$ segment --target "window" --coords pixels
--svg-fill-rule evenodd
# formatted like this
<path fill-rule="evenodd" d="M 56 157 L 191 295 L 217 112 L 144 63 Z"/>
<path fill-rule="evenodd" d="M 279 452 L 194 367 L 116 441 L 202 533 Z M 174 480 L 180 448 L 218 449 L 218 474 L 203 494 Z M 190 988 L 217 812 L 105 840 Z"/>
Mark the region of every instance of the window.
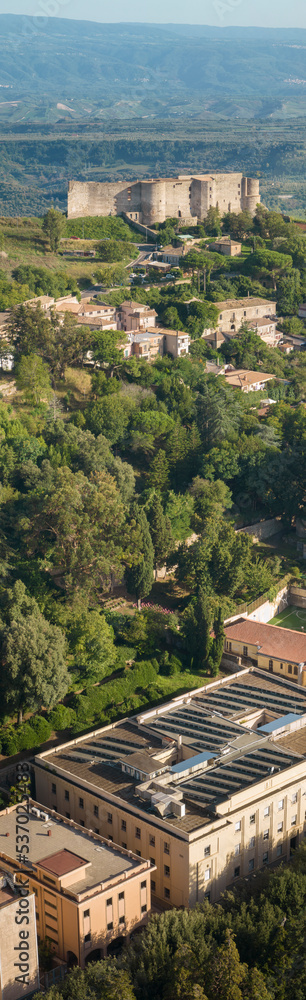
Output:
<path fill-rule="evenodd" d="M 52 783 L 52 794 L 56 794 L 56 784 L 54 783 Z"/>
<path fill-rule="evenodd" d="M 267 864 L 268 862 L 268 852 L 265 852 L 263 855 L 263 864 Z"/>
<path fill-rule="evenodd" d="M 248 648 L 247 646 L 243 646 L 243 655 L 247 657 L 248 655 Z"/>
<path fill-rule="evenodd" d="M 89 918 L 90 914 L 90 910 L 88 909 L 86 910 L 85 910 L 83 915 L 85 919 L 86 918 Z"/>
<path fill-rule="evenodd" d="M 136 850 L 136 856 L 141 857 L 141 852 L 138 850 Z"/>
<path fill-rule="evenodd" d="M 67 790 L 66 789 L 64 795 L 65 801 L 69 801 L 69 791 Z"/>
<path fill-rule="evenodd" d="M 126 842 L 122 842 L 122 846 L 125 850 L 127 847 L 127 846 Z"/>
<path fill-rule="evenodd" d="M 268 817 L 270 813 L 270 807 L 268 806 L 264 808 L 264 817 Z"/>
<path fill-rule="evenodd" d="M 291 817 L 291 826 L 292 826 L 296 825 L 297 821 L 297 816 L 296 814 Z"/>
<path fill-rule="evenodd" d="M 122 831 L 126 831 L 126 822 L 127 821 L 123 820 L 121 822 L 121 829 Z"/>
<path fill-rule="evenodd" d="M 250 849 L 255 847 L 255 837 L 250 838 L 249 847 Z"/>
<path fill-rule="evenodd" d="M 254 859 L 250 859 L 248 864 L 248 868 L 249 872 L 253 871 L 254 869 Z"/>
<path fill-rule="evenodd" d="M 151 888 L 153 894 L 156 890 L 156 884 L 155 880 L 151 879 Z"/>
<path fill-rule="evenodd" d="M 205 882 L 209 881 L 211 877 L 211 870 L 212 869 L 208 868 L 205 870 L 204 877 Z"/>
<path fill-rule="evenodd" d="M 147 904 L 143 904 L 141 907 L 141 913 L 146 913 L 147 911 Z"/>
<path fill-rule="evenodd" d="M 293 794 L 291 798 L 291 803 L 293 804 L 297 802 L 297 792 L 293 793 Z"/>
<path fill-rule="evenodd" d="M 295 666 L 294 665 L 293 672 L 296 677 L 298 673 L 298 668 Z"/>
<path fill-rule="evenodd" d="M 70 812 L 66 812 L 65 814 L 66 818 L 70 819 Z"/>
<path fill-rule="evenodd" d="M 269 659 L 269 670 L 273 670 L 273 660 L 271 659 Z"/>
<path fill-rule="evenodd" d="M 235 832 L 237 832 L 241 830 L 241 821 L 237 821 L 235 824 Z"/>
<path fill-rule="evenodd" d="M 283 664 L 281 661 L 280 665 L 280 669 L 283 670 Z"/>
<path fill-rule="evenodd" d="M 91 932 L 88 932 L 84 937 L 84 941 L 86 942 L 90 942 L 91 940 Z"/>
<path fill-rule="evenodd" d="M 150 836 L 149 840 L 150 846 L 154 846 L 155 848 L 155 836 Z"/>
<path fill-rule="evenodd" d="M 119 918 L 119 924 L 123 925 L 124 923 L 125 925 L 125 916 L 123 915 L 122 914 Z"/>
<path fill-rule="evenodd" d="M 82 810 L 84 807 L 84 800 L 81 796 L 79 799 L 79 806 Z"/>
<path fill-rule="evenodd" d="M 165 877 L 170 877 L 170 867 L 168 865 L 164 865 L 164 873 Z"/>
<path fill-rule="evenodd" d="M 99 814 L 99 807 L 96 805 L 94 805 L 94 816 L 98 818 Z"/>
<path fill-rule="evenodd" d="M 141 829 L 138 827 L 136 827 L 135 833 L 136 839 L 141 839 Z"/>
<path fill-rule="evenodd" d="M 164 898 L 166 899 L 170 899 L 170 892 L 169 888 L 165 887 L 164 890 Z"/>
<path fill-rule="evenodd" d="M 238 866 L 234 868 L 234 878 L 238 878 L 240 875 L 240 866 Z"/>
<path fill-rule="evenodd" d="M 120 900 L 124 900 L 124 892 L 120 892 L 122 893 L 119 893 L 118 899 Z"/>
<path fill-rule="evenodd" d="M 291 674 L 292 674 L 292 665 L 290 664 L 288 664 L 288 673 Z"/>
<path fill-rule="evenodd" d="M 255 814 L 251 814 L 250 817 L 249 821 L 251 825 L 255 823 Z"/>
<path fill-rule="evenodd" d="M 284 799 L 280 799 L 282 800 L 279 800 L 278 805 L 278 809 L 279 811 L 283 810 L 284 806 Z"/>
<path fill-rule="evenodd" d="M 112 921 L 107 924 L 107 930 L 109 931 L 113 929 L 113 921 Z"/>
<path fill-rule="evenodd" d="M 95 831 L 94 832 L 99 835 L 99 828 L 95 828 Z"/>
<path fill-rule="evenodd" d="M 283 831 L 283 822 L 280 822 L 277 827 L 277 832 L 280 833 Z"/>
<path fill-rule="evenodd" d="M 155 859 L 152 857 L 151 856 L 150 861 L 151 865 L 154 866 L 155 864 Z"/>
<path fill-rule="evenodd" d="M 240 846 L 240 844 L 236 844 L 234 850 L 235 857 L 236 855 L 237 857 L 240 853 L 241 844 Z"/>
<path fill-rule="evenodd" d="M 80 824 L 83 828 L 85 824 L 84 825 L 84 820 L 80 820 Z"/>
<path fill-rule="evenodd" d="M 113 842 L 113 836 L 109 836 L 108 839 L 110 842 Z"/>
<path fill-rule="evenodd" d="M 107 822 L 110 824 L 112 824 L 112 818 L 113 820 L 112 813 L 108 812 L 107 818 Z"/>
<path fill-rule="evenodd" d="M 169 842 L 164 842 L 164 853 L 169 855 L 170 853 L 170 846 Z"/>
<path fill-rule="evenodd" d="M 204 857 L 210 856 L 211 850 L 210 844 L 204 848 Z"/>
<path fill-rule="evenodd" d="M 283 853 L 283 845 L 281 844 L 277 846 L 277 857 L 281 857 Z"/>
<path fill-rule="evenodd" d="M 268 840 L 269 838 L 269 829 L 265 829 L 267 830 L 264 830 L 263 836 L 263 840 Z"/>
<path fill-rule="evenodd" d="M 106 900 L 106 905 L 108 906 L 112 906 L 112 901 L 113 903 L 112 897 L 111 897 Z"/>

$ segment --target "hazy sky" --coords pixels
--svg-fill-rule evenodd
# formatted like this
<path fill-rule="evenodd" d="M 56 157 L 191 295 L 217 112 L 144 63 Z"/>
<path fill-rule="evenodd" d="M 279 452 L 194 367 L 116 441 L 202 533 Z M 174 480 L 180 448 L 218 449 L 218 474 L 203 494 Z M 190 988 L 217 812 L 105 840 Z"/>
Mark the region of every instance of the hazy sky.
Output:
<path fill-rule="evenodd" d="M 82 19 L 104 22 L 129 21 L 164 23 L 166 22 L 203 24 L 284 27 L 306 27 L 306 0 L 251 0 L 186 0 L 135 0 L 87 0 L 0 0 L 0 13 L 23 13 L 31 16 L 44 15 Z"/>

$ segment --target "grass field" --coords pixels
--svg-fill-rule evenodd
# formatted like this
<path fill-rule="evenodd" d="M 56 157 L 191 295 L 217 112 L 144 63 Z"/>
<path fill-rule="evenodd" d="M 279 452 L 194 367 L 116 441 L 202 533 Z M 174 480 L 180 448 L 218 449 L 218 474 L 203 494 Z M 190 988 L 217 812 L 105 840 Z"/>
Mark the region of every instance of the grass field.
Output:
<path fill-rule="evenodd" d="M 268 623 L 297 631 L 306 631 L 306 609 L 299 608 L 294 606 L 291 606 L 286 608 Z"/>

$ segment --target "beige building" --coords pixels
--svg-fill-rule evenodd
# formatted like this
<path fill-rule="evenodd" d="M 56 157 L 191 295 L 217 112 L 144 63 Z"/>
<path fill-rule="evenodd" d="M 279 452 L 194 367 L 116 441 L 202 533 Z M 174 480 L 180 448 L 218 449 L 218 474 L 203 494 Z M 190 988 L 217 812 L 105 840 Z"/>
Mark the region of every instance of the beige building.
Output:
<path fill-rule="evenodd" d="M 209 250 L 223 255 L 233 257 L 241 254 L 241 250 L 242 246 L 241 242 L 231 240 L 229 236 L 224 236 L 217 239 L 209 245 Z"/>
<path fill-rule="evenodd" d="M 112 844 L 112 835 L 108 826 L 106 839 L 95 832 L 99 817 L 99 804 L 93 810 L 92 829 L 84 829 L 84 820 L 81 815 L 77 824 L 70 817 L 70 801 L 72 795 L 68 789 L 63 792 L 63 816 L 53 808 L 46 810 L 36 802 L 30 801 L 29 821 L 25 829 L 29 839 L 29 887 L 35 898 L 37 930 L 39 940 L 47 938 L 55 955 L 69 965 L 76 963 L 83 968 L 88 960 L 96 960 L 111 952 L 116 945 L 129 937 L 131 932 L 145 923 L 151 906 L 151 864 L 132 851 Z M 16 806 L 12 806 L 0 813 L 1 869 L 13 875 L 18 884 L 24 880 L 23 867 L 16 857 Z M 78 789 L 78 811 L 85 816 L 85 799 Z M 55 784 L 53 778 L 50 789 L 53 801 Z"/>
<path fill-rule="evenodd" d="M 300 632 L 270 624 L 250 620 L 249 618 L 241 617 L 225 625 L 224 661 L 230 665 L 243 666 L 253 665 L 294 681 L 302 686 L 306 686 L 306 636 Z"/>
<path fill-rule="evenodd" d="M 147 305 L 131 300 L 129 301 L 124 301 L 121 306 L 117 308 L 117 325 L 118 329 L 128 332 L 137 332 L 146 331 L 150 328 L 155 327 L 157 313 Z"/>
<path fill-rule="evenodd" d="M 208 897 L 213 901 L 237 878 L 246 877 L 256 869 L 289 857 L 305 831 L 306 694 L 303 688 L 252 667 L 175 699 L 170 703 L 71 741 L 36 757 L 34 766 L 37 795 L 49 809 L 56 804 L 62 813 L 67 807 L 77 823 L 83 821 L 88 828 L 98 824 L 99 832 L 149 860 L 156 869 L 151 878 L 152 894 L 165 905 L 192 906 Z"/>
<path fill-rule="evenodd" d="M 39 980 L 38 953 L 35 906 L 35 897 L 33 892 L 21 894 L 21 885 L 17 884 L 14 876 L 1 865 L 0 870 L 0 1000 L 19 1000 L 38 990 L 40 985 Z M 26 885 L 27 879 L 24 875 L 22 882 Z M 14 835 L 16 839 L 16 829 Z"/>
<path fill-rule="evenodd" d="M 175 218 L 192 222 L 205 219 L 210 207 L 218 207 L 222 216 L 229 211 L 238 212 L 247 208 L 254 216 L 260 197 L 258 179 L 244 177 L 242 173 L 216 173 L 200 175 L 180 175 L 176 177 L 152 179 L 139 181 L 125 181 L 110 183 L 69 181 L 68 194 L 68 218 L 75 218 L 85 216 L 102 216 L 126 214 L 132 221 L 148 226 L 163 222 L 168 218 Z"/>
<path fill-rule="evenodd" d="M 277 330 L 277 326 L 280 321 L 279 319 L 273 318 L 266 316 L 252 321 L 250 324 L 250 329 L 256 333 L 267 345 L 274 347 L 278 346 L 282 338 L 282 334 Z"/>
<path fill-rule="evenodd" d="M 262 372 L 251 371 L 243 369 L 234 369 L 230 364 L 225 367 L 225 373 L 224 377 L 227 384 L 240 390 L 245 393 L 264 390 L 266 387 L 268 382 L 275 379 L 275 375 Z"/>
<path fill-rule="evenodd" d="M 264 299 L 255 297 L 248 297 L 240 299 L 226 300 L 214 303 L 218 311 L 217 326 L 221 333 L 231 331 L 237 333 L 242 325 L 246 323 L 250 324 L 257 321 L 262 318 L 274 318 L 276 305 L 274 301 Z"/>

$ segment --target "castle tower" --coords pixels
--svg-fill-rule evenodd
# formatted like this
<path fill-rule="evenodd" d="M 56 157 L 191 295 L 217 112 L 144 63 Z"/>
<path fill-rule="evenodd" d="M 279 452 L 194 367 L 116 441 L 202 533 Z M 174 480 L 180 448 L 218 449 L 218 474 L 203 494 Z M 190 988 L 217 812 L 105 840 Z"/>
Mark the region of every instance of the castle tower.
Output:
<path fill-rule="evenodd" d="M 241 202 L 241 206 L 242 210 L 248 210 L 254 217 L 256 210 L 256 205 L 260 202 L 259 183 L 259 179 L 243 177 L 242 182 L 241 195 L 242 193 Z"/>
<path fill-rule="evenodd" d="M 141 182 L 141 205 L 142 223 L 149 226 L 155 223 L 159 223 L 164 221 L 166 217 L 166 189 L 165 180 L 149 180 Z"/>

